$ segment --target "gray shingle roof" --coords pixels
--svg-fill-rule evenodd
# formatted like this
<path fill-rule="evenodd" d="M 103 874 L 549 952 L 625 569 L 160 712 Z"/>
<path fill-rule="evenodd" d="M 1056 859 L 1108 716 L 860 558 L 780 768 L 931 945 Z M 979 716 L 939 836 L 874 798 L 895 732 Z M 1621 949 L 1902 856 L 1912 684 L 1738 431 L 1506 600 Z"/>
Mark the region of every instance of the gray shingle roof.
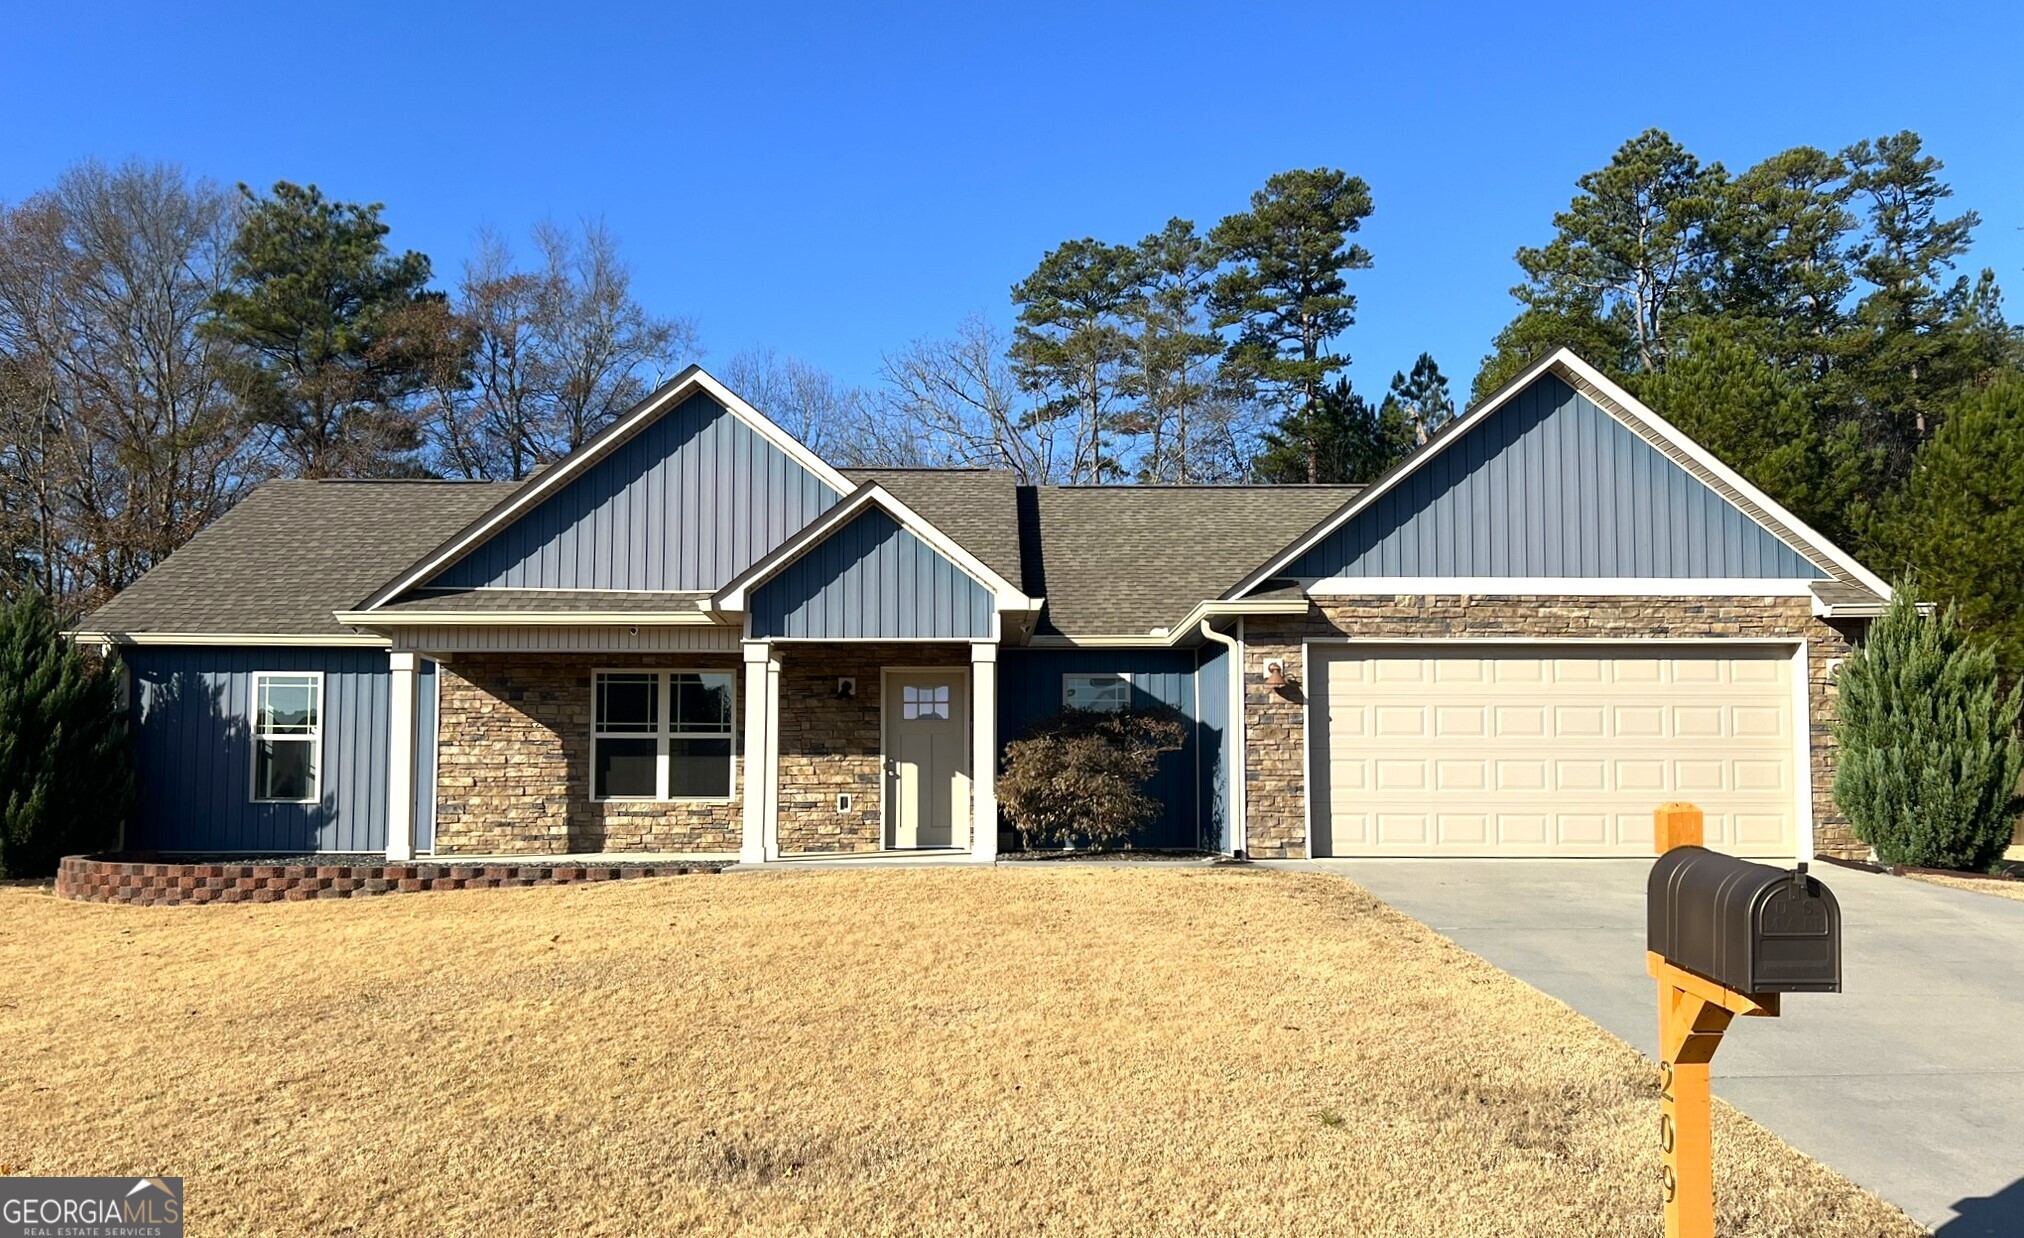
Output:
<path fill-rule="evenodd" d="M 1042 487 L 1035 489 L 1032 540 L 1038 543 L 1039 572 L 1032 572 L 1030 555 L 1027 591 L 1047 598 L 1040 632 L 1078 636 L 1138 635 L 1179 622 L 1198 602 L 1213 599 L 1345 503 L 1359 488 L 1354 486 Z"/>
<path fill-rule="evenodd" d="M 875 482 L 1014 585 L 1021 584 L 1022 569 L 1016 482 L 1012 473 L 985 469 L 931 469 L 871 468 L 842 470 L 853 482 Z"/>
<path fill-rule="evenodd" d="M 1077 635 L 1139 635 L 1180 620 L 1193 606 L 1220 593 L 1340 505 L 1353 487 L 1017 487 L 1011 474 L 987 470 L 863 469 L 848 473 L 856 481 L 875 481 L 1010 581 L 1047 600 L 1041 632 Z M 518 483 L 280 481 L 263 486 L 169 559 L 78 625 L 87 631 L 269 635 L 343 634 L 331 612 L 351 608 L 513 493 Z M 564 608 L 561 594 L 523 590 L 421 590 L 389 607 L 402 613 L 537 612 Z M 567 607 L 606 613 L 684 609 L 696 595 L 600 592 L 567 594 Z"/>
<path fill-rule="evenodd" d="M 343 634 L 331 612 L 351 607 L 517 488 L 517 483 L 287 481 L 264 484 L 164 562 L 79 624 L 81 630 L 120 633 Z"/>

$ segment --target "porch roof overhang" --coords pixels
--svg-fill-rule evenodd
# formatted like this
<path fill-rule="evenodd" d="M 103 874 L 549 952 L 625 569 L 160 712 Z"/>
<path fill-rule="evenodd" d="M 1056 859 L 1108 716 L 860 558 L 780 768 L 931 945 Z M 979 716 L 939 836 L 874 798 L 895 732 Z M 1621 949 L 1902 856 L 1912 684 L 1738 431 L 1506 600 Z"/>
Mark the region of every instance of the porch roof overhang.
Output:
<path fill-rule="evenodd" d="M 337 611 L 333 615 L 340 624 L 377 629 L 404 626 L 580 626 L 588 624 L 617 625 L 707 625 L 720 620 L 707 609 L 708 595 L 699 593 L 651 593 L 579 590 L 472 589 L 418 590 L 415 596 L 369 609 Z"/>
<path fill-rule="evenodd" d="M 1143 634 L 1050 634 L 1033 636 L 1029 643 L 1036 648 L 1165 648 L 1195 645 L 1203 640 L 1201 629 L 1203 624 L 1260 615 L 1298 616 L 1306 613 L 1310 604 L 1306 596 L 1275 591 L 1273 596 L 1229 600 L 1209 600 L 1198 604 L 1174 626 L 1154 628 Z"/>

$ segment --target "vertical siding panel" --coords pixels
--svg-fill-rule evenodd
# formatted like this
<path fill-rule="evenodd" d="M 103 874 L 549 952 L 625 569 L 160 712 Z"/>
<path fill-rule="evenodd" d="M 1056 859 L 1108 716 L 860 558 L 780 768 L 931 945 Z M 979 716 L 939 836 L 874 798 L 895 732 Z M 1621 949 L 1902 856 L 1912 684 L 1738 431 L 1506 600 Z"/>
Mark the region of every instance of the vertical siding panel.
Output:
<path fill-rule="evenodd" d="M 745 424 L 700 395 L 670 411 L 435 579 L 443 585 L 650 590 L 706 590 L 721 586 L 837 500 L 838 494 Z"/>
<path fill-rule="evenodd" d="M 754 637 L 839 638 L 877 637 L 962 639 L 988 636 L 995 602 L 990 592 L 879 510 L 862 513 L 754 591 L 750 607 Z"/>
<path fill-rule="evenodd" d="M 385 846 L 388 678 L 386 653 L 372 650 L 191 648 L 126 651 L 142 710 L 135 720 L 135 750 L 140 788 L 137 844 L 167 850 L 293 852 L 313 849 L 380 850 Z M 254 676 L 260 672 L 322 671 L 324 679 L 319 805 L 254 804 L 251 776 Z"/>
<path fill-rule="evenodd" d="M 1287 574 L 1302 577 L 1401 575 L 1592 577 L 1813 578 L 1821 571 L 1573 388 L 1550 377 L 1517 394 L 1511 402 L 1296 561 Z"/>

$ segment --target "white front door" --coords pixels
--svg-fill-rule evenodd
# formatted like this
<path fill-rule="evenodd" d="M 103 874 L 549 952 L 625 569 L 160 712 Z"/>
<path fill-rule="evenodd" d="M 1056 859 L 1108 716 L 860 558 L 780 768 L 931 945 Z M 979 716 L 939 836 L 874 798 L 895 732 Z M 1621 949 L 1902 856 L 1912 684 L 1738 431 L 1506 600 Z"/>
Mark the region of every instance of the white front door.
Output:
<path fill-rule="evenodd" d="M 884 733 L 887 846 L 896 849 L 961 847 L 967 845 L 970 784 L 968 670 L 953 668 L 946 670 L 887 672 L 884 683 Z"/>

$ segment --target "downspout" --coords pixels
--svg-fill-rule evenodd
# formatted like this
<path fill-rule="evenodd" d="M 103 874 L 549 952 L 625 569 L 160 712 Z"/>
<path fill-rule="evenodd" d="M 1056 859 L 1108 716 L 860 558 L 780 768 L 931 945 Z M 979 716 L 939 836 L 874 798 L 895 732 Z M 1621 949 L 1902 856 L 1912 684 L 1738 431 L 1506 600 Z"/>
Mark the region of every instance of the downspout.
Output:
<path fill-rule="evenodd" d="M 1230 730 L 1230 768 L 1231 774 L 1230 803 L 1232 818 L 1230 825 L 1230 845 L 1232 858 L 1248 859 L 1245 805 L 1245 704 L 1243 690 L 1242 644 L 1235 638 L 1215 630 L 1207 618 L 1200 622 L 1201 633 L 1207 639 L 1222 645 L 1228 650 L 1229 668 L 1228 707 L 1231 713 Z"/>

